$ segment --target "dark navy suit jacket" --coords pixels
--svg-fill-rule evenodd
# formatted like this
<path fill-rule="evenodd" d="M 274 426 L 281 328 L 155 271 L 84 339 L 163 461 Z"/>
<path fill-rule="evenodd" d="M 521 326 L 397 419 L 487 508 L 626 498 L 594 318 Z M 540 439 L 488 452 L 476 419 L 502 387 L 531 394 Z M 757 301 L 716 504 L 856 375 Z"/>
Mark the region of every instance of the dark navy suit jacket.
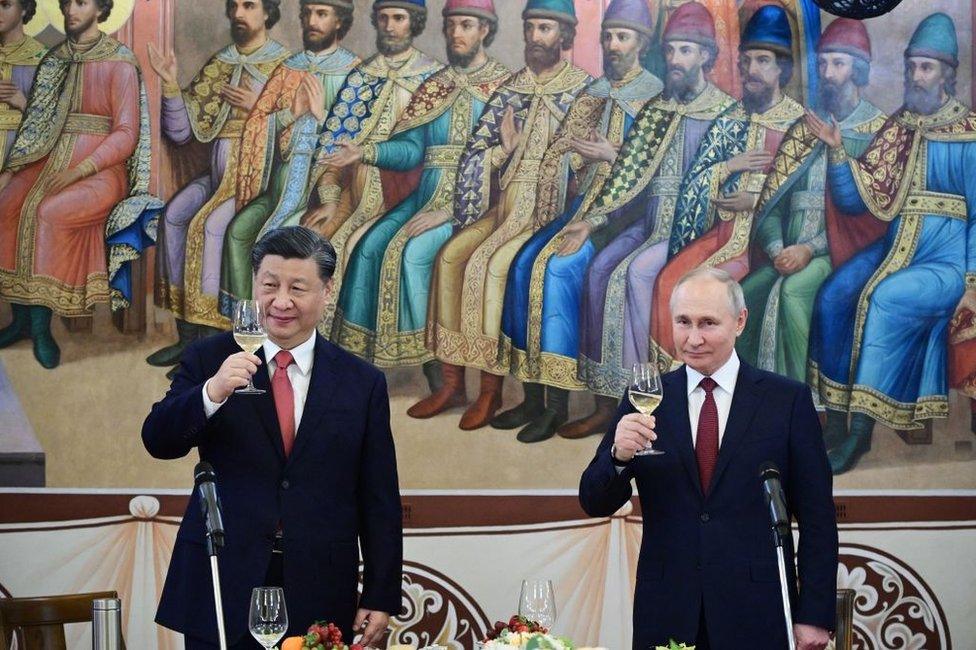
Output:
<path fill-rule="evenodd" d="M 636 480 L 643 516 L 643 536 L 637 571 L 633 626 L 635 650 L 674 640 L 691 644 L 696 638 L 702 606 L 712 648 L 719 650 L 753 647 L 774 650 L 787 647 L 775 549 L 759 474 L 761 465 L 770 460 L 780 468 L 789 514 L 797 520 L 801 539 L 796 556 L 791 541 L 786 553 L 794 621 L 834 629 L 838 543 L 831 475 L 820 426 L 807 386 L 783 377 L 741 364 L 710 490 L 703 495 L 688 417 L 687 376 L 684 367 L 663 376 L 664 399 L 656 414 L 657 447 L 664 455 L 635 457 L 619 475 L 610 454 L 618 418 L 635 411 L 626 398 L 580 482 L 580 501 L 590 516 L 612 516 L 632 495 L 631 480 Z M 796 563 L 801 587 L 797 590 Z"/>
<path fill-rule="evenodd" d="M 229 332 L 196 342 L 185 350 L 179 371 L 164 399 L 153 406 L 141 432 L 146 449 L 157 459 L 181 458 L 197 448 L 200 458 L 214 466 L 227 541 L 219 557 L 226 628 L 229 644 L 247 636 L 249 600 L 252 587 L 263 585 L 272 552 L 272 539 L 280 523 L 284 537 L 284 588 L 289 617 L 289 635 L 300 634 L 315 620 L 333 620 L 350 637 L 356 606 L 397 614 L 401 606 L 402 529 L 400 498 L 385 376 L 378 370 L 316 335 L 309 390 L 292 452 L 285 458 L 266 365 L 262 364 L 254 378 L 255 385 L 268 391 L 262 395 L 232 395 L 208 421 L 205 415 L 201 388 L 228 356 L 240 351 Z M 193 637 L 216 643 L 217 635 L 209 559 L 205 551 L 205 528 L 197 494 L 194 490 L 179 530 L 156 619 L 160 624 Z M 357 596 L 360 546 L 364 563 L 362 597 Z"/>

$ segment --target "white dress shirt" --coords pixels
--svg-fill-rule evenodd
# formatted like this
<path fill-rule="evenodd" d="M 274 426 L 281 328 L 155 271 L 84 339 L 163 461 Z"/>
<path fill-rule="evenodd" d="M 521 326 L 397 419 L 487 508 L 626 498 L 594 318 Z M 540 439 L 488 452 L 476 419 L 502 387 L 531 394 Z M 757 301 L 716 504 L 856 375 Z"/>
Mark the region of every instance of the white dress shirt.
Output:
<path fill-rule="evenodd" d="M 309 386 L 315 346 L 316 332 L 313 332 L 309 339 L 290 350 L 295 361 L 287 367 L 287 373 L 293 389 L 294 401 L 296 436 L 300 425 Z M 275 356 L 282 348 L 269 339 L 265 341 L 262 347 L 265 356 L 269 378 L 273 378 L 277 365 L 274 360 Z M 203 398 L 205 414 L 208 419 L 227 401 L 216 403 L 209 398 L 207 391 L 208 379 L 203 388 Z"/>
<path fill-rule="evenodd" d="M 710 376 L 718 384 L 712 392 L 716 403 L 719 425 L 719 442 L 720 446 L 729 417 L 733 396 L 740 367 L 740 361 L 734 349 L 730 357 L 723 366 Z M 697 431 L 700 412 L 705 400 L 706 393 L 699 385 L 700 381 L 706 376 L 686 365 L 689 421 L 690 420 L 693 448 L 697 441 Z"/>

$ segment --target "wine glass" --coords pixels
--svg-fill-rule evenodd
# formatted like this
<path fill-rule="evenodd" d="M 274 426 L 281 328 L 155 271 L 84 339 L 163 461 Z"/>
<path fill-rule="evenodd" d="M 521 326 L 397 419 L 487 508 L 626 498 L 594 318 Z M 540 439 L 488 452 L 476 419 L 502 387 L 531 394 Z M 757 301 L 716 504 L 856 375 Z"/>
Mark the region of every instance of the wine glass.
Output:
<path fill-rule="evenodd" d="M 660 404 L 663 398 L 663 390 L 660 376 L 656 362 L 638 362 L 633 365 L 632 378 L 628 391 L 628 398 L 633 407 L 642 414 L 647 415 L 652 414 Z M 651 441 L 647 441 L 644 448 L 636 452 L 634 456 L 660 455 L 666 452 L 654 449 Z"/>
<path fill-rule="evenodd" d="M 282 587 L 255 587 L 252 592 L 249 615 L 249 628 L 252 635 L 264 648 L 269 649 L 274 647 L 285 635 L 288 627 L 288 617 Z"/>
<path fill-rule="evenodd" d="M 239 300 L 235 309 L 234 336 L 235 342 L 246 352 L 253 354 L 263 345 L 267 338 L 263 308 L 257 300 Z M 263 394 L 265 390 L 254 388 L 253 377 L 249 377 L 249 381 L 246 387 L 237 389 L 235 393 L 246 394 Z"/>
<path fill-rule="evenodd" d="M 536 621 L 550 631 L 556 618 L 556 608 L 552 582 L 546 579 L 530 580 L 522 580 L 518 611 L 519 615 L 531 621 Z"/>

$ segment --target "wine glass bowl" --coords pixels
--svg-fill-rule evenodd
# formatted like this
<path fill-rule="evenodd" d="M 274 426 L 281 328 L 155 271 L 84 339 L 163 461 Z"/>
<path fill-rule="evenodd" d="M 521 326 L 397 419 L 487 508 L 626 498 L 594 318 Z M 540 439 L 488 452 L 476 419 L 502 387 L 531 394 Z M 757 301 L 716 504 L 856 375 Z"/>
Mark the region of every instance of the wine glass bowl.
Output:
<path fill-rule="evenodd" d="M 529 620 L 537 622 L 548 630 L 551 630 L 556 618 L 556 608 L 552 581 L 544 579 L 532 580 L 522 580 L 518 611 L 519 615 Z"/>
<path fill-rule="evenodd" d="M 255 587 L 252 591 L 249 614 L 249 629 L 252 635 L 263 648 L 272 649 L 286 634 L 288 627 L 288 617 L 282 587 Z"/>
<path fill-rule="evenodd" d="M 663 399 L 663 388 L 659 371 L 655 362 L 638 362 L 633 365 L 631 382 L 628 391 L 628 399 L 632 406 L 641 414 L 648 415 L 654 412 L 658 407 Z M 651 441 L 647 441 L 644 448 L 636 452 L 634 456 L 662 455 L 663 451 L 654 449 Z"/>
<path fill-rule="evenodd" d="M 264 311 L 260 302 L 253 300 L 239 300 L 235 308 L 235 314 L 233 335 L 236 343 L 246 352 L 253 354 L 262 346 L 267 339 Z M 234 392 L 241 394 L 264 394 L 264 390 L 256 388 L 253 384 L 253 377 L 249 377 L 249 382 L 246 387 L 238 389 Z"/>

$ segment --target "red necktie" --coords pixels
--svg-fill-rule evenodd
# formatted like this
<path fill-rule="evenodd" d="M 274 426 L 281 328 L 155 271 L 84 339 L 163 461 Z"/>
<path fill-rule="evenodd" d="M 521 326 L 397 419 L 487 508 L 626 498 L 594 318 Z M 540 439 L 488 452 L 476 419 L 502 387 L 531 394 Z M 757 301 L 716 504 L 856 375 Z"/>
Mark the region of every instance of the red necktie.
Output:
<path fill-rule="evenodd" d="M 287 367 L 294 362 L 293 356 L 289 351 L 281 350 L 275 356 L 276 369 L 271 382 L 271 387 L 281 433 L 285 456 L 289 457 L 295 438 L 295 428 L 294 397 L 293 388 L 287 373 Z"/>
<path fill-rule="evenodd" d="M 703 493 L 708 493 L 718 454 L 719 444 L 719 425 L 717 407 L 713 393 L 717 384 L 711 377 L 704 377 L 698 385 L 706 392 L 705 399 L 700 411 L 697 429 L 696 444 L 695 448 Z"/>

